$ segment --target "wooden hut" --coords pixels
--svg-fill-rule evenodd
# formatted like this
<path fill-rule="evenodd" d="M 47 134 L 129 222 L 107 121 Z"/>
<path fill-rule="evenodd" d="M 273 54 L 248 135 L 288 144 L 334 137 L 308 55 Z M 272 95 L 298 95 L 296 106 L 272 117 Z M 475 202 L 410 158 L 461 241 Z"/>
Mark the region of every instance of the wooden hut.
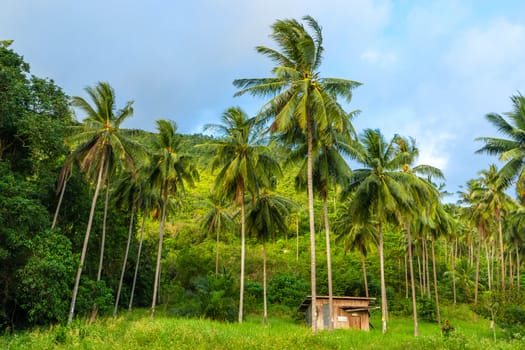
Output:
<path fill-rule="evenodd" d="M 370 320 L 369 310 L 373 309 L 378 309 L 379 307 L 369 305 L 377 299 L 374 298 L 339 296 L 333 296 L 333 303 L 334 330 L 338 328 L 369 330 Z M 317 326 L 318 330 L 329 329 L 329 296 L 316 296 Z M 311 317 L 312 297 L 306 297 L 300 306 L 298 311 L 306 313 L 306 322 L 311 327 Z"/>

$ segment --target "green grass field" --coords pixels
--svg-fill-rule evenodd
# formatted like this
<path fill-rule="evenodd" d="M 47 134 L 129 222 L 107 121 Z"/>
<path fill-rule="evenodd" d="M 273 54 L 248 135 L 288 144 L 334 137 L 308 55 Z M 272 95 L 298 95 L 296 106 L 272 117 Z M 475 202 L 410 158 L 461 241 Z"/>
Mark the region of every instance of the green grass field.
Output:
<path fill-rule="evenodd" d="M 250 316 L 243 324 L 231 323 L 223 323 L 200 319 L 184 319 L 169 317 L 159 313 L 153 320 L 148 317 L 148 311 L 140 310 L 130 313 L 124 312 L 117 318 L 99 318 L 93 325 L 88 325 L 83 321 L 78 320 L 70 327 L 59 326 L 0 336 L 0 349 L 7 349 L 178 349 L 357 349 L 477 349 L 525 349 L 525 339 L 505 340 L 505 335 L 497 330 L 497 339 L 495 343 L 488 321 L 480 318 L 477 323 L 472 322 L 472 315 L 466 306 L 442 310 L 444 315 L 456 329 L 447 337 L 443 336 L 437 324 L 433 323 L 420 322 L 420 337 L 414 338 L 412 319 L 392 316 L 388 325 L 388 334 L 382 335 L 380 328 L 380 315 L 376 313 L 372 315 L 372 324 L 374 328 L 369 332 L 350 330 L 322 331 L 315 335 L 305 326 L 289 318 L 272 318 L 267 326 L 262 325 L 260 317 Z"/>

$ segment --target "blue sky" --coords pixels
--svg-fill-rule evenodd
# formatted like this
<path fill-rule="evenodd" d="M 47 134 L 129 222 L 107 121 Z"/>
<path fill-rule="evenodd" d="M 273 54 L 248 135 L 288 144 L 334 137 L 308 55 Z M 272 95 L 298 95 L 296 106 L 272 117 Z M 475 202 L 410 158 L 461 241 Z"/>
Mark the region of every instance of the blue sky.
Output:
<path fill-rule="evenodd" d="M 322 76 L 352 79 L 364 83 L 355 92 L 348 110 L 358 109 L 362 111 L 355 121 L 355 129 L 378 128 L 389 138 L 395 133 L 416 138 L 421 154 L 419 163 L 437 166 L 443 170 L 447 179 L 447 189 L 453 192 L 496 159 L 474 153 L 481 145 L 475 138 L 481 136 L 497 136 L 497 131 L 485 120 L 484 115 L 491 112 L 504 113 L 511 109 L 510 96 L 520 91 L 525 93 L 525 1 L 449 1 L 325 0 L 321 1 L 253 0 L 204 0 L 182 1 L 95 0 L 85 1 L 57 0 L 4 0 L 0 8 L 0 39 L 15 39 L 12 48 L 30 62 L 32 74 L 53 79 L 70 96 L 85 96 L 82 89 L 99 81 L 107 81 L 115 88 L 120 106 L 129 100 L 134 100 L 135 114 L 125 126 L 153 130 L 157 119 L 174 119 L 183 133 L 202 132 L 203 124 L 217 122 L 224 109 L 238 105 L 252 115 L 265 102 L 249 96 L 234 98 L 235 89 L 231 83 L 235 78 L 265 77 L 270 75 L 271 61 L 255 52 L 256 45 L 274 46 L 269 37 L 271 24 L 277 19 L 302 17 L 307 14 L 315 18 L 322 27 L 325 47 L 324 62 L 320 70 Z"/>

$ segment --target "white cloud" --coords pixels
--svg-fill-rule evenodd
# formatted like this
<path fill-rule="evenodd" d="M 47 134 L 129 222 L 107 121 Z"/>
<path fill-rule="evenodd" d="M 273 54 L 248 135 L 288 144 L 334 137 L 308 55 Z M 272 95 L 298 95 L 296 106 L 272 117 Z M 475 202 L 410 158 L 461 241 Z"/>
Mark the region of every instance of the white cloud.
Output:
<path fill-rule="evenodd" d="M 449 66 L 451 70 L 460 75 L 474 76 L 478 75 L 491 76 L 504 74 L 507 76 L 515 69 L 523 69 L 525 53 L 525 46 L 521 44 L 525 42 L 525 26 L 521 24 L 514 24 L 505 19 L 497 19 L 490 22 L 485 28 L 475 27 L 458 34 L 449 51 L 444 57 L 445 63 Z"/>
<path fill-rule="evenodd" d="M 431 2 L 419 3 L 415 3 L 414 7 L 409 11 L 406 17 L 407 25 L 410 36 L 417 41 L 431 41 L 437 38 L 448 35 L 457 30 L 457 26 L 466 18 L 470 10 L 464 0 L 441 0 Z"/>
<path fill-rule="evenodd" d="M 363 52 L 360 56 L 361 60 L 369 64 L 382 68 L 388 68 L 394 66 L 398 62 L 398 58 L 396 53 L 392 52 L 381 52 L 377 50 L 369 49 Z"/>

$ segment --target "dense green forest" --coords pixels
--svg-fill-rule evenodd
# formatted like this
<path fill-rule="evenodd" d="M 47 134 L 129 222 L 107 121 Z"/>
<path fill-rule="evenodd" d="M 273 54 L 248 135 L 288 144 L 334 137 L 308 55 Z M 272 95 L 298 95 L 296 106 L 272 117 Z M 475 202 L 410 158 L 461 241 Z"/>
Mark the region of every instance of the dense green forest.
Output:
<path fill-rule="evenodd" d="M 447 203 L 442 189 L 445 180 L 439 168 L 417 163 L 418 146 L 410 135 L 387 138 L 377 129 L 354 130 L 352 121 L 359 111 L 346 112 L 353 90 L 362 84 L 348 79 L 323 77 L 318 74 L 323 52 L 321 29 L 315 20 L 306 16 L 303 21 L 285 20 L 274 22 L 272 36 L 278 48 L 258 47 L 257 51 L 276 64 L 269 77 L 234 80 L 239 95 L 249 94 L 267 99 L 257 116 L 248 116 L 241 108 L 225 106 L 225 111 L 199 135 L 178 134 L 174 121 L 156 120 L 156 132 L 126 129 L 121 125 L 133 115 L 133 101 L 117 107 L 115 90 L 105 81 L 85 89 L 85 96 L 69 97 L 51 80 L 33 76 L 22 56 L 10 49 L 8 40 L 0 43 L 0 325 L 3 332 L 51 324 L 67 324 L 77 317 L 93 322 L 99 315 L 115 315 L 131 308 L 149 308 L 153 318 L 158 307 L 172 317 L 203 317 L 216 320 L 244 322 L 246 315 L 261 315 L 265 323 L 269 313 L 298 318 L 297 308 L 306 296 L 337 295 L 376 297 L 382 313 L 382 330 L 387 333 L 388 316 L 398 314 L 414 317 L 414 335 L 418 335 L 418 320 L 443 324 L 440 305 L 466 304 L 478 315 L 507 330 L 509 336 L 525 335 L 525 301 L 521 290 L 525 216 L 525 139 L 525 97 L 518 95 L 511 97 L 512 110 L 503 116 L 489 113 L 485 119 L 507 138 L 478 137 L 483 146 L 478 150 L 504 162 L 500 169 L 491 163 L 463 187 L 458 204 Z"/>

